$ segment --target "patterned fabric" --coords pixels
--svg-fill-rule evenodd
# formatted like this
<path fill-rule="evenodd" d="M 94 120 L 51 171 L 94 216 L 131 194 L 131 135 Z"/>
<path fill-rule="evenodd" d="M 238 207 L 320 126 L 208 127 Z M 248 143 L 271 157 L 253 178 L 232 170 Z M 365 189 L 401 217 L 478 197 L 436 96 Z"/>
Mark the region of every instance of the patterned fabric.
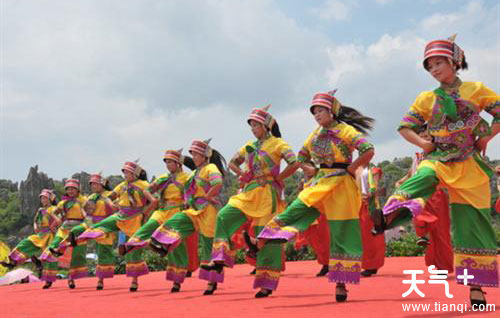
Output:
<path fill-rule="evenodd" d="M 73 187 L 77 189 L 79 189 L 80 186 L 79 181 L 80 180 L 74 179 L 70 179 L 66 180 L 64 188 Z"/>
<path fill-rule="evenodd" d="M 464 52 L 454 41 L 454 36 L 444 40 L 435 40 L 428 43 L 425 48 L 424 55 L 424 68 L 425 66 L 425 61 L 429 58 L 433 56 L 442 56 L 451 59 L 456 66 L 460 68 L 464 58 Z"/>
<path fill-rule="evenodd" d="M 88 196 L 87 200 L 86 207 L 90 205 L 94 208 L 86 210 L 92 219 L 93 224 L 101 221 L 107 217 L 113 214 L 113 210 L 112 203 L 107 197 L 112 193 L 109 191 L 105 191 L 101 193 L 94 193 Z"/>
<path fill-rule="evenodd" d="M 334 163 L 352 163 L 352 153 L 356 148 L 360 155 L 369 150 L 374 148 L 372 144 L 367 141 L 362 134 L 353 127 L 344 123 L 335 122 L 327 129 L 320 126 L 310 134 L 303 146 L 298 155 L 298 160 L 301 162 L 311 161 L 317 165 L 324 164 L 330 165 Z"/>
<path fill-rule="evenodd" d="M 150 184 L 146 181 L 140 180 L 136 180 L 133 182 L 124 181 L 117 185 L 113 191 L 117 197 L 118 203 L 122 211 L 125 208 L 142 208 L 146 203 L 146 199 L 144 195 L 143 190 L 147 189 Z"/>
<path fill-rule="evenodd" d="M 154 180 L 150 185 L 148 189 L 151 193 L 159 193 L 160 200 L 160 204 L 159 209 L 167 209 L 170 207 L 182 205 L 184 201 L 184 187 L 188 179 L 188 175 L 185 171 L 181 171 L 174 174 L 169 173 L 161 175 Z"/>
<path fill-rule="evenodd" d="M 205 198 L 205 197 L 212 187 L 223 183 L 222 176 L 219 170 L 215 164 L 209 164 L 199 167 L 194 171 L 191 174 L 185 186 L 184 199 L 187 205 L 197 210 L 200 210 L 210 204 Z"/>
<path fill-rule="evenodd" d="M 182 155 L 182 148 L 178 150 L 167 150 L 164 155 L 164 159 L 163 159 L 166 163 L 166 160 L 171 160 L 175 161 L 180 164 L 182 164 L 184 159 Z"/>
<path fill-rule="evenodd" d="M 418 131 L 424 123 L 428 121 L 428 130 L 437 148 L 427 156 L 427 159 L 435 159 L 443 162 L 454 161 L 462 161 L 468 158 L 475 152 L 474 143 L 477 138 L 487 135 L 491 132 L 489 125 L 479 115 L 480 111 L 485 110 L 494 117 L 494 123 L 499 121 L 500 115 L 500 98 L 496 93 L 479 82 L 462 82 L 458 80 L 451 87 L 443 87 L 441 91 L 446 94 L 431 92 L 424 92 L 419 95 L 407 114 L 403 118 L 398 129 L 409 128 Z M 449 104 L 451 99 L 455 105 Z"/>
<path fill-rule="evenodd" d="M 272 117 L 270 113 L 268 113 L 268 110 L 271 105 L 270 104 L 264 107 L 265 108 L 259 109 L 257 108 L 252 110 L 251 114 L 249 115 L 248 122 L 250 122 L 250 120 L 254 120 L 262 124 L 268 128 L 271 129 L 275 122 L 274 118 Z"/>
<path fill-rule="evenodd" d="M 283 185 L 275 181 L 280 172 L 280 163 L 281 159 L 285 160 L 289 165 L 297 161 L 296 155 L 288 144 L 280 138 L 269 136 L 266 139 L 249 142 L 238 151 L 237 156 L 244 160 L 240 180 L 244 185 L 242 192 L 230 199 L 232 205 L 246 212 L 250 208 L 249 214 L 253 216 L 260 217 L 270 212 L 263 206 L 252 208 L 240 201 L 248 201 L 245 194 L 267 184 L 271 185 L 274 195 L 278 200 L 282 200 Z M 253 212 L 255 209 L 264 210 L 260 212 L 258 216 Z"/>
<path fill-rule="evenodd" d="M 63 221 L 62 227 L 69 229 L 76 225 L 79 224 L 80 221 L 84 219 L 84 214 L 83 207 L 86 202 L 86 198 L 82 195 L 78 195 L 78 197 L 63 196 L 61 201 L 57 204 L 57 211 L 54 213 L 61 213 Z M 75 220 L 77 220 L 75 225 Z"/>
<path fill-rule="evenodd" d="M 104 186 L 106 183 L 106 179 L 102 177 L 100 173 L 98 174 L 92 174 L 90 177 L 89 183 L 95 183 L 100 184 Z"/>
<path fill-rule="evenodd" d="M 210 143 L 211 139 L 203 141 L 199 140 L 196 140 L 192 141 L 192 143 L 190 147 L 189 152 L 192 153 L 194 152 L 202 155 L 208 158 L 212 156 L 212 150 L 210 146 L 209 145 L 209 141 Z"/>
<path fill-rule="evenodd" d="M 340 111 L 341 105 L 339 101 L 334 97 L 336 90 L 335 90 L 325 93 L 318 93 L 314 95 L 311 103 L 310 110 L 312 113 L 314 105 L 315 106 L 320 106 L 324 107 L 328 109 L 336 116 L 338 116 Z"/>
<path fill-rule="evenodd" d="M 125 162 L 122 168 L 122 171 L 127 171 L 135 175 L 135 176 L 139 176 L 140 172 L 141 174 L 142 169 L 138 164 L 137 162 Z"/>

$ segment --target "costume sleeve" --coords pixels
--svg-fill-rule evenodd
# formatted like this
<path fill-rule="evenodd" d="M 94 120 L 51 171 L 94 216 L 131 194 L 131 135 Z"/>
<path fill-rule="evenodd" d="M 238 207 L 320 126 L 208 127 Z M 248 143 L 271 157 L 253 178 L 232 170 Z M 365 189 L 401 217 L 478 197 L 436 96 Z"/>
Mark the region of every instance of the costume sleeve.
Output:
<path fill-rule="evenodd" d="M 412 105 L 408 111 L 403 117 L 398 127 L 398 130 L 405 128 L 409 128 L 415 131 L 418 131 L 420 127 L 424 125 L 430 118 L 432 113 L 432 108 L 436 98 L 433 92 L 427 91 L 420 94 Z"/>

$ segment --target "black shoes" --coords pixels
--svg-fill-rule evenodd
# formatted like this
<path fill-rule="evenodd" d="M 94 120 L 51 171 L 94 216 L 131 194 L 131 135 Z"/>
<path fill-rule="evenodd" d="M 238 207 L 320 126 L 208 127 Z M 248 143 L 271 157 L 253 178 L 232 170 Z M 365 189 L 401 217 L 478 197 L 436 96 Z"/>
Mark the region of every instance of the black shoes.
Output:
<path fill-rule="evenodd" d="M 192 272 L 191 271 L 187 271 L 185 277 L 192 277 Z"/>
<path fill-rule="evenodd" d="M 99 280 L 96 287 L 96 290 L 103 290 L 104 284 L 103 286 L 103 281 L 101 280 Z"/>
<path fill-rule="evenodd" d="M 131 293 L 132 292 L 136 292 L 138 289 L 138 283 L 136 282 L 132 282 L 129 289 Z"/>
<path fill-rule="evenodd" d="M 256 275 L 256 269 L 255 268 L 248 274 L 252 275 Z"/>
<path fill-rule="evenodd" d="M 49 250 L 52 254 L 53 255 L 56 257 L 59 257 L 63 255 L 64 254 L 55 249 L 51 247 L 49 247 Z"/>
<path fill-rule="evenodd" d="M 52 282 L 48 282 L 48 280 L 43 286 L 42 288 L 44 289 L 48 289 L 52 286 Z"/>
<path fill-rule="evenodd" d="M 321 269 L 316 275 L 317 277 L 321 277 L 326 276 L 329 271 L 329 269 L 328 265 L 323 265 Z"/>
<path fill-rule="evenodd" d="M 68 286 L 70 289 L 74 289 L 76 287 L 75 283 L 73 279 L 69 279 L 68 282 Z"/>
<path fill-rule="evenodd" d="M 168 249 L 166 248 L 159 242 L 156 239 L 152 238 L 151 238 L 149 246 L 153 251 L 159 254 L 160 254 L 161 257 L 163 257 L 167 256 L 168 252 Z"/>
<path fill-rule="evenodd" d="M 376 274 L 377 273 L 377 269 L 366 269 L 360 273 L 362 275 L 360 276 L 369 277 Z"/>
<path fill-rule="evenodd" d="M 338 302 L 343 302 L 347 300 L 347 294 L 348 292 L 346 288 L 344 283 L 337 283 L 336 288 L 336 294 L 335 294 L 337 303 Z"/>
<path fill-rule="evenodd" d="M 272 294 L 272 290 L 266 289 L 264 288 L 262 289 L 258 292 L 255 294 L 255 298 L 263 298 L 267 297 Z"/>
<path fill-rule="evenodd" d="M 172 288 L 171 289 L 171 293 L 175 293 L 180 291 L 181 285 L 178 283 L 174 283 Z"/>
<path fill-rule="evenodd" d="M 210 283 L 208 284 L 208 288 L 204 291 L 203 295 L 212 295 L 215 291 L 216 289 L 217 291 L 217 284 L 216 282 L 214 283 Z"/>
<path fill-rule="evenodd" d="M 484 296 L 486 293 L 479 287 L 471 287 L 470 290 L 470 300 L 471 306 L 475 306 L 476 308 L 480 305 L 485 305 L 487 304 L 486 300 Z M 481 299 L 478 299 L 472 298 L 472 293 L 473 291 L 477 291 L 481 293 Z"/>

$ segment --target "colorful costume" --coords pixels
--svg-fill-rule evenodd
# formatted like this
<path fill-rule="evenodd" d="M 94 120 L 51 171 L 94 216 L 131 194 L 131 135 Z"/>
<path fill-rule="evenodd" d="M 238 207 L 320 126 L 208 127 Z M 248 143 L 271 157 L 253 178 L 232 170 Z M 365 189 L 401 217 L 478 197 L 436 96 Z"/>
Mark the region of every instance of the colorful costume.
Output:
<path fill-rule="evenodd" d="M 196 168 L 190 175 L 186 183 L 184 194 L 185 203 L 189 208 L 177 213 L 154 232 L 152 238 L 156 243 L 161 244 L 166 247 L 169 252 L 168 257 L 169 270 L 168 275 L 168 279 L 180 284 L 184 281 L 188 266 L 188 257 L 186 249 L 183 245 L 183 239 L 191 235 L 195 232 L 199 232 L 200 246 L 200 260 L 201 264 L 207 264 L 210 260 L 210 255 L 214 234 L 217 211 L 217 207 L 213 202 L 209 202 L 205 197 L 212 187 L 222 184 L 222 174 L 215 164 L 209 163 Z M 214 271 L 208 271 L 200 268 L 199 278 L 211 282 L 222 282 L 223 277 Z M 195 151 L 204 154 L 208 159 L 210 150 L 207 142 L 194 140 L 189 152 Z"/>
<path fill-rule="evenodd" d="M 57 210 L 53 213 L 60 214 L 63 222 L 49 246 L 43 253 L 40 259 L 45 262 L 44 267 L 44 272 L 41 278 L 48 282 L 52 282 L 56 280 L 58 258 L 51 251 L 58 251 L 61 243 L 68 237 L 72 228 L 84 224 L 85 218 L 85 214 L 83 208 L 86 202 L 86 198 L 79 193 L 77 197 L 63 196 L 61 201 L 57 204 Z M 88 276 L 88 269 L 86 263 L 86 253 L 87 247 L 85 241 L 67 251 L 71 256 L 68 278 L 72 280 Z M 65 184 L 65 188 L 72 187 L 79 189 L 79 181 L 75 179 L 68 179 Z"/>
<path fill-rule="evenodd" d="M 273 216 L 283 211 L 286 203 L 282 197 L 283 185 L 277 182 L 276 178 L 280 172 L 280 163 L 282 159 L 289 164 L 296 163 L 296 156 L 289 145 L 284 140 L 268 134 L 263 140 L 251 141 L 241 148 L 235 157 L 238 162 L 244 160 L 243 174 L 240 178 L 244 185 L 241 192 L 231 197 L 226 205 L 222 208 L 217 216 L 217 220 L 214 243 L 212 251 L 212 260 L 233 268 L 235 250 L 231 245 L 231 236 L 250 219 L 257 235 Z M 281 243 L 268 244 L 257 253 L 256 272 L 254 288 L 276 289 L 282 267 L 281 250 Z M 264 109 L 254 109 L 249 118 L 263 124 L 270 129 L 270 124 L 274 121 L 269 113 Z"/>
<path fill-rule="evenodd" d="M 380 205 L 378 195 L 378 185 L 374 177 L 374 172 L 381 173 L 380 168 L 364 168 L 361 178 L 361 188 L 362 194 L 367 196 L 367 198 L 363 200 L 359 215 L 363 250 L 362 259 L 362 269 L 377 270 L 384 265 L 385 255 L 385 242 L 384 235 L 372 235 L 371 230 L 373 227 L 373 223 L 371 215 L 377 210 L 380 210 Z"/>
<path fill-rule="evenodd" d="M 130 237 L 140 228 L 143 217 L 143 211 L 147 203 L 147 201 L 144 195 L 144 191 L 150 184 L 146 181 L 138 179 L 132 182 L 124 181 L 117 185 L 109 196 L 112 198 L 117 197 L 119 207 L 119 211 L 101 221 L 85 231 L 77 238 L 77 242 L 83 242 L 89 239 L 103 239 L 110 234 L 116 232 L 120 231 L 124 232 L 126 236 Z M 142 249 L 139 249 L 125 255 L 126 265 L 126 275 L 130 277 L 137 277 L 149 273 L 148 267 L 142 258 Z M 138 175 L 141 169 L 135 162 L 126 162 L 122 170 L 126 170 Z"/>
<path fill-rule="evenodd" d="M 116 240 L 116 236 L 115 233 L 107 233 L 105 236 L 101 237 L 96 240 L 96 248 L 98 260 L 95 273 L 98 278 L 113 278 L 115 267 L 115 260 L 113 252 L 113 245 Z M 85 208 L 91 220 L 91 224 L 96 224 L 114 213 L 112 203 L 107 197 L 112 193 L 109 191 L 104 191 L 101 193 L 94 193 L 88 196 Z M 89 228 L 89 224 L 83 223 L 71 229 L 71 235 L 76 238 Z M 92 174 L 89 183 L 98 183 L 104 185 L 106 180 L 99 174 Z M 62 253 L 70 244 L 70 240 L 68 236 L 60 245 L 59 249 Z"/>
<path fill-rule="evenodd" d="M 359 210 L 361 206 L 361 197 L 359 189 L 353 177 L 346 170 L 352 159 L 352 153 L 356 148 L 360 155 L 374 148 L 355 128 L 345 123 L 335 121 L 327 128 L 319 127 L 312 132 L 307 139 L 298 156 L 299 162 L 311 162 L 319 166 L 319 170 L 313 178 L 310 186 L 301 191 L 297 199 L 292 202 L 283 213 L 273 218 L 259 234 L 259 239 L 287 241 L 295 237 L 298 232 L 306 230 L 321 214 L 325 215 L 328 222 L 330 233 L 330 248 L 329 277 L 330 281 L 340 283 L 359 283 L 360 279 L 361 259 L 362 252 L 359 219 Z M 316 106 L 321 106 L 331 109 L 336 116 L 341 106 L 339 102 L 330 94 L 319 93 L 314 96 L 311 109 Z"/>
<path fill-rule="evenodd" d="M 34 234 L 22 240 L 10 253 L 8 257 L 13 264 L 17 265 L 21 265 L 33 256 L 39 256 L 48 246 L 54 237 L 54 230 L 51 226 L 53 222 L 53 218 L 52 216 L 57 207 L 55 206 L 50 206 L 46 207 L 40 207 L 34 217 L 36 226 Z M 49 200 L 52 194 L 50 190 L 43 189 L 39 197 L 44 196 Z"/>
<path fill-rule="evenodd" d="M 498 286 L 497 244 L 491 222 L 491 199 L 489 180 L 492 172 L 475 149 L 476 138 L 490 134 L 490 127 L 478 114 L 484 109 L 494 116 L 494 124 L 500 120 L 500 97 L 480 82 L 462 82 L 457 78 L 452 85 L 442 85 L 436 90 L 421 93 L 402 120 L 399 129 L 406 128 L 417 129 L 428 121 L 428 130 L 436 147 L 419 165 L 415 174 L 401 185 L 389 199 L 383 209 L 383 213 L 388 220 L 394 219 L 387 226 L 392 227 L 412 216 L 417 218 L 424 210 L 426 202 L 436 190 L 438 184 L 447 189 L 450 198 L 456 275 L 463 275 L 465 269 L 475 277 L 467 284 L 482 286 Z M 460 58 L 463 54 L 456 44 L 448 40 L 432 41 L 426 48 L 425 58 L 436 55 L 447 56 L 457 65 L 461 65 Z M 463 283 L 462 279 L 457 279 L 457 283 Z M 396 219 L 392 213 L 397 213 Z"/>
<path fill-rule="evenodd" d="M 126 246 L 133 249 L 145 247 L 149 244 L 149 240 L 153 232 L 176 214 L 183 210 L 184 206 L 184 188 L 189 176 L 182 170 L 174 174 L 168 173 L 160 176 L 151 183 L 148 189 L 152 194 L 158 193 L 160 197 L 160 204 L 158 210 L 155 211 L 149 219 L 129 240 L 126 244 Z M 179 245 L 178 249 L 185 249 L 189 260 L 185 270 L 192 272 L 196 270 L 198 266 L 198 243 L 197 232 L 189 236 Z M 169 264 L 167 267 L 166 279 L 177 282 L 179 267 L 174 265 Z M 167 150 L 164 157 L 164 161 L 168 159 L 173 160 L 182 165 L 181 151 Z"/>
<path fill-rule="evenodd" d="M 453 251 L 451 241 L 450 216 L 450 212 L 448 195 L 445 189 L 438 187 L 434 193 L 427 201 L 422 213 L 415 217 L 413 220 L 417 236 L 422 237 L 430 236 L 430 242 L 425 251 L 425 260 L 426 266 L 434 265 L 439 269 L 443 269 L 448 271 L 448 273 L 452 273 L 454 269 L 453 266 Z M 418 166 L 424 158 L 424 153 L 417 153 L 411 168 L 411 175 L 415 174 Z"/>
<path fill-rule="evenodd" d="M 330 253 L 330 239 L 329 226 L 326 218 L 324 215 L 320 215 L 320 217 L 311 224 L 307 230 L 298 234 L 295 240 L 295 249 L 298 250 L 304 246 L 309 244 L 315 252 L 317 259 L 317 261 L 320 265 L 328 267 L 329 263 Z M 309 187 L 313 179 L 309 179 L 308 181 L 304 183 L 302 188 L 299 188 L 300 192 L 304 188 Z M 318 276 L 324 276 L 323 274 Z"/>

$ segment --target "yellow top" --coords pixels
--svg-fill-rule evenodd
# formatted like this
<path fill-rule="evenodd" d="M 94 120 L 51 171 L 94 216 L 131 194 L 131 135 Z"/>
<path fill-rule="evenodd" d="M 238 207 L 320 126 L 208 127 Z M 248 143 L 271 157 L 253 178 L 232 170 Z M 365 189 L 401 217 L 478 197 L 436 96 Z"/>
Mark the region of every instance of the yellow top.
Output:
<path fill-rule="evenodd" d="M 84 215 L 83 207 L 87 200 L 85 196 L 80 194 L 75 198 L 71 198 L 67 196 L 63 196 L 63 199 L 59 202 L 57 206 L 57 211 L 62 213 L 64 220 L 71 219 L 76 219 L 80 220 L 84 219 Z"/>
<path fill-rule="evenodd" d="M 150 184 L 149 189 L 151 193 L 159 192 L 160 198 L 160 209 L 175 205 L 183 204 L 184 200 L 184 186 L 188 179 L 188 175 L 185 171 L 180 171 L 173 175 L 169 173 L 164 174 L 159 176 Z"/>
<path fill-rule="evenodd" d="M 352 153 L 356 148 L 361 155 L 369 149 L 373 149 L 373 145 L 366 140 L 363 135 L 353 127 L 345 123 L 340 123 L 335 121 L 329 128 L 318 127 L 309 135 L 298 155 L 299 162 L 312 161 L 317 165 L 324 164 L 330 165 L 334 163 L 352 163 Z"/>
<path fill-rule="evenodd" d="M 110 205 L 111 202 L 107 199 L 112 192 L 110 191 L 104 191 L 101 193 L 94 193 L 88 196 L 88 201 L 93 201 L 95 204 L 95 209 L 92 214 L 93 217 L 103 217 L 108 216 L 112 214 L 112 208 Z"/>
<path fill-rule="evenodd" d="M 44 207 L 39 208 L 35 216 L 35 223 L 36 223 L 38 227 L 45 228 L 49 227 L 51 222 L 51 216 L 57 208 L 57 206 L 52 205 L 46 208 Z"/>
<path fill-rule="evenodd" d="M 255 178 L 263 177 L 272 180 L 273 172 L 275 175 L 279 174 L 279 165 L 282 158 L 284 160 L 289 164 L 297 161 L 296 156 L 287 142 L 280 138 L 270 136 L 263 141 L 258 140 L 247 142 L 244 146 L 240 148 L 237 154 L 239 158 L 244 159 L 245 161 L 242 169 L 244 173 L 251 172 Z"/>
<path fill-rule="evenodd" d="M 426 157 L 430 159 L 436 159 L 440 161 L 462 161 L 468 158 L 474 151 L 474 143 L 477 137 L 481 137 L 490 134 L 490 127 L 478 114 L 484 110 L 490 113 L 494 118 L 493 123 L 500 121 L 500 97 L 493 91 L 480 82 L 462 82 L 458 80 L 451 86 L 441 88 L 448 96 L 452 106 L 447 106 L 447 100 L 433 91 L 425 91 L 419 95 L 401 121 L 398 129 L 407 128 L 418 130 L 427 122 L 429 134 L 433 137 L 437 149 Z M 454 109 L 456 113 L 456 117 L 449 113 L 447 107 Z"/>
<path fill-rule="evenodd" d="M 253 218 L 262 218 L 276 212 L 281 212 L 285 204 L 281 197 L 282 190 L 280 185 L 273 183 L 274 179 L 280 172 L 280 163 L 281 159 L 285 160 L 288 164 L 296 162 L 296 156 L 289 145 L 283 139 L 271 136 L 262 141 L 255 141 L 249 142 L 239 150 L 237 154 L 239 158 L 244 158 L 243 171 L 243 178 L 246 185 L 241 192 L 235 195 L 230 198 L 228 204 L 240 210 L 246 215 Z"/>
<path fill-rule="evenodd" d="M 119 184 L 114 188 L 113 193 L 115 193 L 118 199 L 118 205 L 121 207 L 142 207 L 146 204 L 146 200 L 143 191 L 149 187 L 149 183 L 146 181 L 137 179 L 133 182 L 124 181 Z"/>

